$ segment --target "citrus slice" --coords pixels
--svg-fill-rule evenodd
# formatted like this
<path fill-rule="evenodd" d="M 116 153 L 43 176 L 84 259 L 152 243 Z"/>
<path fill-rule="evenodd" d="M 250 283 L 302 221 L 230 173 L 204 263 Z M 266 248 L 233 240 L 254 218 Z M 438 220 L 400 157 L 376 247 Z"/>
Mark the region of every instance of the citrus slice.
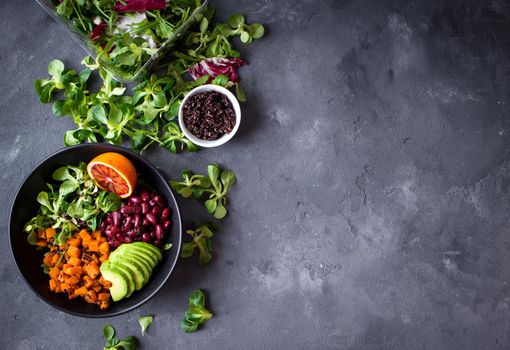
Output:
<path fill-rule="evenodd" d="M 135 188 L 137 180 L 137 173 L 135 168 L 131 161 L 121 154 L 113 152 L 108 152 L 99 155 L 89 162 L 87 169 L 89 176 L 94 179 L 98 187 L 104 190 L 115 193 L 122 198 L 126 198 L 130 196 Z"/>

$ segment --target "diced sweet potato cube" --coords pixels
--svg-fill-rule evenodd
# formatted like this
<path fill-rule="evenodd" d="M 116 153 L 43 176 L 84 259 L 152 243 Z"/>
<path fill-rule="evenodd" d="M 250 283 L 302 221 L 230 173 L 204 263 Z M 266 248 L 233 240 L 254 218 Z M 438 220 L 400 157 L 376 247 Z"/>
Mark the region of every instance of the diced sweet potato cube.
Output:
<path fill-rule="evenodd" d="M 90 234 L 84 229 L 82 229 L 78 234 L 81 238 L 83 242 L 89 241 L 92 238 Z"/>
<path fill-rule="evenodd" d="M 51 264 L 52 259 L 53 255 L 51 253 L 47 253 L 44 255 L 43 262 L 44 264 L 48 266 L 52 265 Z"/>
<path fill-rule="evenodd" d="M 100 293 L 97 295 L 97 299 L 102 301 L 105 300 L 109 300 L 110 296 L 110 294 L 108 293 Z"/>
<path fill-rule="evenodd" d="M 51 265 L 56 265 L 60 257 L 60 255 L 58 254 L 53 254 L 52 257 L 51 261 Z"/>
<path fill-rule="evenodd" d="M 103 310 L 107 309 L 109 306 L 109 302 L 107 301 L 101 301 L 100 305 L 100 309 Z"/>
<path fill-rule="evenodd" d="M 104 242 L 99 245 L 99 249 L 98 249 L 101 254 L 105 254 L 109 253 L 110 247 L 109 249 L 109 245 L 106 241 Z"/>
<path fill-rule="evenodd" d="M 80 266 L 82 262 L 79 258 L 75 257 L 71 257 L 70 259 L 69 257 L 68 263 L 69 265 L 76 266 Z"/>
<path fill-rule="evenodd" d="M 93 232 L 92 235 L 95 240 L 97 240 L 102 237 L 101 232 L 100 230 L 97 230 Z"/>
<path fill-rule="evenodd" d="M 107 261 L 109 256 L 108 254 L 104 254 L 100 256 L 99 261 L 102 263 L 106 261 L 106 259 Z"/>
<path fill-rule="evenodd" d="M 69 292 L 71 288 L 71 286 L 69 284 L 65 283 L 61 283 L 61 290 L 65 292 Z"/>
<path fill-rule="evenodd" d="M 55 281 L 58 277 L 60 273 L 60 269 L 56 266 L 52 268 L 49 272 L 49 276 L 51 279 L 55 279 Z"/>
<path fill-rule="evenodd" d="M 85 275 L 83 279 L 84 281 L 84 286 L 87 288 L 91 288 L 94 284 L 94 282 L 92 278 L 87 275 Z"/>
<path fill-rule="evenodd" d="M 45 229 L 45 239 L 48 240 L 52 239 L 55 235 L 56 234 L 56 230 L 54 228 L 50 227 L 49 227 Z"/>
<path fill-rule="evenodd" d="M 102 292 L 100 291 L 104 288 L 100 285 L 95 285 L 91 288 L 97 293 Z"/>
<path fill-rule="evenodd" d="M 41 229 L 39 229 L 37 230 L 38 238 L 43 239 L 45 239 L 45 231 Z"/>
<path fill-rule="evenodd" d="M 72 276 L 67 279 L 66 280 L 65 282 L 70 285 L 72 286 L 76 286 L 79 282 L 80 281 L 78 277 L 74 276 Z"/>
<path fill-rule="evenodd" d="M 86 295 L 88 290 L 87 289 L 87 288 L 83 286 L 81 287 L 80 287 L 76 289 L 75 288 L 74 294 L 78 295 L 79 296 L 84 296 Z"/>
<path fill-rule="evenodd" d="M 83 269 L 87 275 L 94 279 L 100 274 L 100 271 L 98 266 L 96 262 L 94 261 L 90 263 L 83 267 Z"/>
<path fill-rule="evenodd" d="M 79 247 L 81 244 L 81 238 L 77 237 L 72 237 L 74 238 L 69 238 L 66 243 L 67 243 L 68 246 Z"/>
<path fill-rule="evenodd" d="M 50 291 L 55 291 L 56 289 L 56 285 L 57 281 L 53 279 L 50 279 L 49 282 L 49 287 Z"/>
<path fill-rule="evenodd" d="M 92 252 L 98 252 L 99 248 L 99 242 L 96 240 L 91 240 L 90 242 L 89 240 L 88 250 Z"/>
<path fill-rule="evenodd" d="M 88 290 L 85 296 L 85 300 L 89 303 L 95 303 L 97 300 L 97 296 L 95 291 L 93 290 Z"/>
<path fill-rule="evenodd" d="M 82 274 L 82 267 L 80 266 L 72 266 L 68 267 L 64 267 L 63 272 L 66 274 L 70 275 L 74 275 L 78 276 Z"/>
<path fill-rule="evenodd" d="M 74 257 L 79 258 L 81 257 L 81 251 L 80 249 L 72 245 L 68 247 L 67 253 L 70 257 Z"/>

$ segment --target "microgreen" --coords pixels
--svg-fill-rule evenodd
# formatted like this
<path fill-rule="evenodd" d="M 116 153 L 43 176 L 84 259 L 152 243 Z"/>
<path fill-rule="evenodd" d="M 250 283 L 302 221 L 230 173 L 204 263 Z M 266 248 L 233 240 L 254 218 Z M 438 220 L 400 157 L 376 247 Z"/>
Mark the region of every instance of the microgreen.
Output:
<path fill-rule="evenodd" d="M 205 189 L 209 188 L 212 185 L 207 177 L 199 174 L 194 174 L 189 170 L 183 170 L 181 174 L 184 181 L 170 181 L 171 187 L 184 198 L 188 198 L 192 196 L 197 199 L 201 197 Z"/>
<path fill-rule="evenodd" d="M 121 340 L 115 337 L 115 329 L 110 325 L 105 325 L 103 329 L 103 337 L 106 341 L 106 345 L 104 346 L 103 350 L 136 350 L 138 347 L 138 340 L 134 336 L 130 336 L 126 338 Z"/>
<path fill-rule="evenodd" d="M 181 322 L 181 328 L 184 332 L 189 333 L 195 332 L 201 324 L 203 324 L 213 316 L 211 312 L 205 308 L 205 297 L 204 293 L 200 290 L 194 290 L 189 297 L 188 308 L 184 315 L 184 318 Z"/>
<path fill-rule="evenodd" d="M 141 327 L 141 332 L 143 336 L 152 323 L 154 318 L 153 316 L 149 315 L 145 316 L 142 316 L 138 318 L 138 321 Z"/>
<path fill-rule="evenodd" d="M 222 169 L 216 164 L 208 165 L 207 172 L 207 176 L 191 173 L 188 169 L 182 172 L 183 181 L 169 181 L 171 187 L 184 198 L 188 198 L 192 196 L 196 199 L 200 199 L 203 194 L 208 194 L 208 199 L 203 203 L 209 214 L 213 214 L 216 219 L 221 219 L 225 217 L 227 213 L 226 207 L 228 190 L 236 181 L 236 175 L 231 171 L 226 169 Z"/>
<path fill-rule="evenodd" d="M 212 247 L 211 236 L 218 231 L 219 227 L 218 225 L 211 222 L 206 222 L 194 230 L 187 230 L 186 233 L 191 236 L 192 240 L 183 244 L 183 248 L 181 253 L 181 257 L 184 258 L 191 257 L 193 254 L 196 248 L 198 248 L 199 254 L 199 263 L 202 267 L 209 263 L 212 259 Z"/>

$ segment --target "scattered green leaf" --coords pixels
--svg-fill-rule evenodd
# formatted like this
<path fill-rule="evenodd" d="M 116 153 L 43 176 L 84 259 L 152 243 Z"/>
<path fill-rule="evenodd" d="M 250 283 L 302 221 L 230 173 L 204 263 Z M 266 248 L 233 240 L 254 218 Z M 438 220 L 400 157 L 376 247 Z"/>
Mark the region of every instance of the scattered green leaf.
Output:
<path fill-rule="evenodd" d="M 142 316 L 138 318 L 138 321 L 141 327 L 141 329 L 142 335 L 146 333 L 147 329 L 149 328 L 153 321 L 153 316 L 149 315 L 147 316 Z"/>
<path fill-rule="evenodd" d="M 188 307 L 187 311 L 185 313 L 184 318 L 181 322 L 181 328 L 184 332 L 189 333 L 195 332 L 199 326 L 203 324 L 213 316 L 211 312 L 205 308 L 205 297 L 204 293 L 200 290 L 196 290 L 192 292 L 189 298 Z"/>

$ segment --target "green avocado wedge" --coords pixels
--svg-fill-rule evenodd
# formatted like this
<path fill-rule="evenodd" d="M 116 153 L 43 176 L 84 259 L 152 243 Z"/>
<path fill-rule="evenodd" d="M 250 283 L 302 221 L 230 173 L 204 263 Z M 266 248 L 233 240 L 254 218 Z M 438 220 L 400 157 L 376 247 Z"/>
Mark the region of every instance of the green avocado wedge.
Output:
<path fill-rule="evenodd" d="M 136 242 L 132 245 L 135 247 L 145 248 L 152 251 L 155 256 L 157 257 L 158 261 L 161 261 L 162 259 L 162 255 L 161 250 L 157 247 L 151 244 L 143 242 Z"/>
<path fill-rule="evenodd" d="M 140 290 L 146 282 L 146 277 L 139 263 L 135 260 L 125 255 L 116 255 L 116 259 L 112 259 L 111 262 L 119 265 L 129 270 L 133 278 L 136 291 Z M 147 279 L 148 281 L 148 276 Z"/>
<path fill-rule="evenodd" d="M 131 259 L 134 263 L 135 261 L 137 265 L 141 271 L 144 277 L 144 283 L 145 285 L 148 281 L 151 275 L 152 271 L 152 260 L 150 263 L 143 257 L 137 255 L 131 252 L 127 251 L 121 255 Z"/>
<path fill-rule="evenodd" d="M 126 296 L 127 297 L 131 296 L 131 295 L 135 290 L 135 285 L 134 278 L 131 271 L 123 265 L 122 265 L 117 262 L 112 261 L 108 260 L 109 263 L 111 267 L 116 269 L 121 272 L 124 273 L 128 287 L 128 292 Z"/>
<path fill-rule="evenodd" d="M 149 248 L 146 246 L 138 245 L 134 243 L 130 243 L 132 244 L 125 244 L 120 246 L 116 251 L 120 249 L 119 254 L 121 254 L 127 251 L 132 252 L 136 252 L 144 256 L 151 261 L 152 261 L 153 267 L 153 268 L 158 264 L 160 260 L 156 254 L 153 249 Z M 159 248 L 153 247 L 157 250 Z"/>
<path fill-rule="evenodd" d="M 129 290 L 127 278 L 123 272 L 114 267 L 107 261 L 101 265 L 100 270 L 103 278 L 111 283 L 110 292 L 112 299 L 114 302 L 122 299 L 128 294 Z"/>
<path fill-rule="evenodd" d="M 146 270 L 149 275 L 151 274 L 154 267 L 156 266 L 153 259 L 144 252 L 139 252 L 132 249 L 124 251 L 117 253 L 119 254 L 129 256 L 136 259 L 141 265 L 145 266 Z"/>

